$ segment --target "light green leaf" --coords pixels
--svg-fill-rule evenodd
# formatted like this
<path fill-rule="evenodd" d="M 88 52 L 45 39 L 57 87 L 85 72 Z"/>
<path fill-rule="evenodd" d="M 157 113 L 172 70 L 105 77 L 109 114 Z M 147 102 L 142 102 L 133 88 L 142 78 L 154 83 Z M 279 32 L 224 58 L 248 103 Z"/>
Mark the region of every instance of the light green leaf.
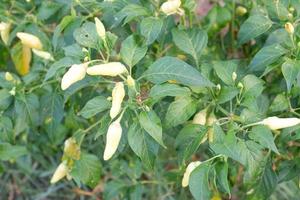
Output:
<path fill-rule="evenodd" d="M 197 106 L 196 102 L 190 97 L 188 96 L 184 96 L 179 98 L 178 99 L 171 103 L 167 111 L 165 118 L 165 122 L 167 127 L 174 127 L 185 122 L 196 112 Z"/>
<path fill-rule="evenodd" d="M 160 84 L 170 80 L 174 80 L 178 82 L 179 83 L 190 86 L 207 87 L 212 87 L 214 83 L 212 83 L 204 77 L 201 73 L 191 66 L 186 63 L 185 62 L 173 57 L 169 57 L 168 56 L 161 58 L 152 64 L 148 69 L 142 76 L 146 78 L 150 81 L 156 84 Z"/>
<path fill-rule="evenodd" d="M 182 30 L 174 29 L 172 31 L 173 40 L 177 47 L 186 53 L 192 56 L 196 62 L 197 65 L 198 63 L 198 59 L 199 55 L 204 48 L 206 47 L 208 39 L 207 33 L 205 31 L 198 29 L 194 28 L 186 31 Z"/>
<path fill-rule="evenodd" d="M 180 161 L 184 162 L 190 159 L 190 158 L 197 150 L 200 145 L 202 140 L 205 136 L 207 132 L 207 130 L 205 126 L 203 126 L 195 124 L 188 124 L 182 129 L 180 131 L 176 138 L 175 142 L 175 146 L 178 150 Z"/>
<path fill-rule="evenodd" d="M 71 171 L 71 175 L 76 181 L 80 181 L 89 186 L 93 188 L 94 187 L 99 183 L 101 174 L 101 164 L 97 156 L 93 155 L 94 154 L 81 153 L 80 158 L 80 159 L 75 161 L 73 167 Z"/>
<path fill-rule="evenodd" d="M 159 18 L 152 17 L 148 17 L 143 19 L 140 25 L 141 33 L 146 39 L 146 44 L 149 45 L 153 43 L 158 37 L 162 29 L 163 23 L 163 21 Z"/>
<path fill-rule="evenodd" d="M 174 84 L 170 84 L 166 83 L 161 85 L 156 85 L 150 89 L 149 97 L 151 97 L 155 99 L 157 99 L 168 96 L 189 96 L 191 93 L 190 89 L 186 87 L 181 87 L 181 86 Z"/>
<path fill-rule="evenodd" d="M 270 112 L 275 112 L 284 111 L 288 109 L 289 108 L 289 104 L 288 100 L 284 94 L 278 94 L 274 99 L 272 103 L 269 108 Z"/>
<path fill-rule="evenodd" d="M 8 90 L 4 89 L 0 89 L 0 112 L 2 109 L 2 111 L 8 108 L 9 106 L 12 102 L 13 98 L 11 94 L 10 94 Z"/>
<path fill-rule="evenodd" d="M 192 172 L 190 176 L 189 183 L 189 188 L 195 200 L 210 200 L 211 194 L 209 186 L 208 175 L 209 177 L 210 163 L 208 162 L 200 164 L 196 169 L 195 168 Z"/>
<path fill-rule="evenodd" d="M 270 29 L 273 23 L 269 18 L 260 14 L 256 15 L 253 15 L 248 18 L 242 25 L 239 31 L 238 36 L 239 44 L 243 44 L 254 38 L 255 38 L 264 33 Z"/>
<path fill-rule="evenodd" d="M 157 142 L 148 134 L 146 132 L 139 124 L 135 123 L 133 123 L 130 127 L 127 134 L 128 140 L 129 145 L 136 155 L 139 156 L 145 166 L 151 169 L 152 168 L 154 167 L 154 163 L 156 156 L 157 155 L 159 146 Z"/>
<path fill-rule="evenodd" d="M 270 129 L 264 126 L 256 126 L 255 128 L 254 126 L 249 134 L 249 137 L 253 140 L 257 142 L 262 145 L 262 146 L 271 150 L 278 154 L 279 154 L 278 150 L 274 142 L 274 138 Z"/>
<path fill-rule="evenodd" d="M 99 40 L 97 39 L 99 38 L 97 33 L 96 30 L 95 24 L 90 22 L 86 22 L 79 28 L 74 31 L 73 35 L 76 41 L 81 45 L 85 47 L 96 48 L 97 48 Z"/>
<path fill-rule="evenodd" d="M 106 99 L 106 98 L 102 96 L 98 96 L 89 100 L 81 110 L 80 109 L 79 115 L 83 116 L 83 117 L 88 119 L 89 118 L 93 117 L 95 115 L 108 109 L 111 107 L 111 102 Z"/>
<path fill-rule="evenodd" d="M 166 147 L 163 142 L 162 137 L 162 131 L 161 120 L 153 110 L 149 111 L 142 111 L 139 116 L 139 120 L 140 124 L 150 136 L 154 139 L 162 146 L 166 148 Z"/>
<path fill-rule="evenodd" d="M 251 74 L 249 74 L 242 79 L 242 83 L 244 87 L 244 90 L 243 90 L 245 98 L 247 96 L 256 97 L 260 95 L 264 88 L 263 84 L 264 84 L 263 80 L 262 80 Z"/>
<path fill-rule="evenodd" d="M 120 52 L 122 60 L 127 64 L 130 68 L 137 64 L 145 55 L 147 52 L 147 47 L 139 37 L 135 35 L 132 35 L 130 36 L 122 42 L 122 44 Z"/>
<path fill-rule="evenodd" d="M 236 82 L 232 79 L 232 75 L 234 72 L 236 73 L 238 65 L 238 61 L 236 60 L 230 60 L 226 61 L 217 61 L 213 62 L 213 67 L 216 72 L 217 75 L 225 84 L 230 85 L 234 85 L 235 83 Z"/>
<path fill-rule="evenodd" d="M 220 103 L 221 104 L 226 102 L 234 98 L 239 92 L 239 90 L 237 88 L 233 87 L 222 87 L 220 93 L 218 97 L 218 103 Z"/>
<path fill-rule="evenodd" d="M 2 160 L 4 161 L 17 159 L 19 157 L 27 154 L 28 153 L 26 147 L 22 146 L 12 145 L 8 143 L 0 143 L 0 160 Z"/>
<path fill-rule="evenodd" d="M 262 71 L 269 65 L 274 63 L 279 60 L 279 58 L 288 52 L 288 50 L 287 50 L 280 45 L 279 44 L 275 44 L 273 45 L 272 45 L 264 47 L 258 51 L 259 52 L 255 55 L 250 64 L 249 67 L 251 71 Z"/>
<path fill-rule="evenodd" d="M 298 75 L 299 71 L 299 65 L 300 63 L 294 60 L 288 60 L 283 63 L 281 68 L 282 72 L 283 75 L 286 81 L 287 89 L 289 91 L 291 90 L 292 86 L 296 79 Z"/>
<path fill-rule="evenodd" d="M 218 185 L 222 192 L 226 192 L 227 194 L 231 194 L 229 185 L 228 176 L 228 163 L 227 161 L 223 162 L 221 161 L 217 163 L 216 162 L 215 168 L 217 181 Z"/>

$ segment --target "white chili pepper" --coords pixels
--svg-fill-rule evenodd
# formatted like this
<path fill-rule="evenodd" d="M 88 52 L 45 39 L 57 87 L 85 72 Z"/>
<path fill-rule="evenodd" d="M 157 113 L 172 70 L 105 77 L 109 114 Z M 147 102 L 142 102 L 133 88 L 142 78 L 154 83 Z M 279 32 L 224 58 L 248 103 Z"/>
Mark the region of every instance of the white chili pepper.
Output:
<path fill-rule="evenodd" d="M 120 75 L 126 72 L 128 72 L 126 68 L 122 63 L 118 62 L 110 62 L 110 63 L 95 65 L 87 69 L 87 74 L 92 75 L 113 76 L 112 77 Z"/>
<path fill-rule="evenodd" d="M 61 82 L 61 86 L 62 90 L 65 90 L 73 84 L 81 80 L 85 77 L 86 73 L 86 71 L 88 63 L 83 63 L 81 64 L 76 64 L 72 65 L 69 69 L 64 75 Z"/>
<path fill-rule="evenodd" d="M 27 33 L 23 32 L 19 32 L 16 34 L 19 39 L 21 40 L 22 44 L 30 48 L 37 49 L 39 50 L 42 49 L 42 44 L 40 40 L 37 36 Z"/>
<path fill-rule="evenodd" d="M 123 82 L 117 82 L 115 85 L 115 86 L 112 91 L 112 106 L 110 110 L 110 117 L 113 119 L 120 113 L 121 109 L 122 102 L 125 96 L 125 91 Z"/>
<path fill-rule="evenodd" d="M 52 177 L 50 183 L 53 184 L 57 182 L 63 178 L 67 175 L 69 170 L 68 167 L 65 162 L 62 162 L 57 168 Z"/>
<path fill-rule="evenodd" d="M 190 175 L 194 169 L 198 167 L 201 163 L 200 161 L 197 161 L 189 163 L 183 176 L 182 183 L 182 187 L 187 187 L 189 185 L 189 181 Z"/>

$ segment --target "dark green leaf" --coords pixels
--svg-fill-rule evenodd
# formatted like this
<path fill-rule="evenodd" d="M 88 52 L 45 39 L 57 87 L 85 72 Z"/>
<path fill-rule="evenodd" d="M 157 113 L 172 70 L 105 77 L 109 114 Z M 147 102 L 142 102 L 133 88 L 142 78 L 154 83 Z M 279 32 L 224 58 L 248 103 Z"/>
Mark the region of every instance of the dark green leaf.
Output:
<path fill-rule="evenodd" d="M 178 82 L 179 83 L 190 86 L 207 87 L 212 87 L 213 85 L 212 83 L 201 75 L 201 73 L 191 66 L 184 62 L 176 58 L 167 56 L 162 58 L 161 58 L 154 62 L 144 74 L 143 77 L 147 78 L 150 81 L 156 84 L 160 84 L 170 80 L 174 80 Z"/>
<path fill-rule="evenodd" d="M 140 124 L 150 136 L 154 139 L 161 145 L 164 147 L 166 147 L 163 142 L 162 137 L 162 131 L 161 120 L 153 110 L 149 111 L 142 111 L 139 116 L 139 120 Z"/>
<path fill-rule="evenodd" d="M 296 61 L 292 60 L 287 60 L 287 61 L 283 63 L 281 68 L 282 72 L 283 75 L 286 81 L 287 89 L 289 91 L 291 90 L 292 86 L 296 79 L 299 72 L 299 65 L 300 63 Z"/>
<path fill-rule="evenodd" d="M 242 25 L 239 31 L 238 35 L 238 39 L 240 44 L 243 44 L 248 41 L 264 33 L 270 29 L 273 23 L 269 18 L 260 14 L 256 15 L 253 15 L 248 18 Z"/>
<path fill-rule="evenodd" d="M 178 151 L 180 159 L 183 162 L 190 159 L 191 156 L 196 152 L 207 132 L 207 130 L 204 126 L 193 124 L 188 124 L 181 130 L 177 136 L 175 141 L 175 145 Z"/>
<path fill-rule="evenodd" d="M 111 103 L 105 97 L 101 96 L 97 96 L 89 100 L 81 110 L 80 109 L 79 115 L 83 116 L 85 118 L 90 118 L 97 114 L 106 110 L 110 108 L 111 107 Z"/>
<path fill-rule="evenodd" d="M 197 106 L 196 102 L 190 97 L 188 96 L 184 96 L 179 98 L 178 99 L 171 103 L 167 111 L 165 118 L 166 126 L 168 127 L 172 127 L 176 126 L 185 122 L 196 112 Z"/>
<path fill-rule="evenodd" d="M 149 97 L 151 97 L 155 99 L 157 99 L 168 96 L 189 96 L 191 93 L 190 89 L 186 87 L 182 87 L 176 84 L 170 84 L 166 83 L 161 85 L 156 85 L 150 89 Z"/>
<path fill-rule="evenodd" d="M 143 19 L 140 25 L 141 33 L 146 39 L 146 44 L 149 45 L 153 43 L 158 37 L 162 29 L 163 23 L 163 21 L 159 18 L 152 17 L 148 17 Z"/>
<path fill-rule="evenodd" d="M 210 164 L 208 161 L 207 163 L 203 163 L 199 165 L 196 169 L 193 170 L 190 176 L 189 183 L 189 187 L 190 191 L 195 199 L 198 200 L 210 200 L 211 194 L 209 186 L 208 177 L 210 168 Z"/>
<path fill-rule="evenodd" d="M 101 164 L 98 158 L 94 155 L 85 153 L 81 153 L 80 159 L 75 161 L 74 165 L 71 171 L 71 175 L 75 180 L 80 181 L 89 186 L 93 188 L 94 187 L 99 183 L 101 174 Z"/>
<path fill-rule="evenodd" d="M 255 55 L 250 64 L 249 67 L 251 71 L 262 71 L 269 65 L 279 60 L 279 58 L 288 52 L 288 50 L 287 50 L 280 45 L 279 44 L 275 44 L 265 47 L 264 47 L 258 51 L 259 52 Z"/>
<path fill-rule="evenodd" d="M 127 64 L 130 68 L 137 64 L 145 55 L 147 51 L 148 48 L 147 47 L 138 36 L 132 35 L 130 36 L 122 42 L 122 44 L 120 52 L 122 60 Z"/>
<path fill-rule="evenodd" d="M 228 162 L 218 162 L 215 166 L 217 182 L 222 192 L 226 192 L 227 194 L 231 194 L 229 185 L 228 176 Z"/>

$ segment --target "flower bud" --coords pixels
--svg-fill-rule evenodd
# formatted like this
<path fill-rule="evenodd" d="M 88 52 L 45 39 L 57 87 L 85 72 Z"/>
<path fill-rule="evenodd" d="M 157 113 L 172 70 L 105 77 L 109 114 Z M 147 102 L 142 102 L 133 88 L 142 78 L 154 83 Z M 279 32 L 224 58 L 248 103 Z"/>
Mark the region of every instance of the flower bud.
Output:
<path fill-rule="evenodd" d="M 237 78 L 237 76 L 236 72 L 233 72 L 232 75 L 232 79 L 234 82 Z"/>
<path fill-rule="evenodd" d="M 22 44 L 30 48 L 37 49 L 39 50 L 42 49 L 42 44 L 39 38 L 34 35 L 27 33 L 23 32 L 19 32 L 15 35 L 17 35 L 17 37 L 21 40 Z"/>
<path fill-rule="evenodd" d="M 246 8 L 242 6 L 238 6 L 236 9 L 236 13 L 240 16 L 242 16 L 246 14 L 247 13 L 247 9 Z"/>
<path fill-rule="evenodd" d="M 129 87 L 134 87 L 135 85 L 135 81 L 129 74 L 127 77 L 127 83 Z"/>
<path fill-rule="evenodd" d="M 50 183 L 53 184 L 57 182 L 66 176 L 69 170 L 65 162 L 62 162 L 57 168 L 52 177 Z"/>
<path fill-rule="evenodd" d="M 1 22 L 0 24 L 0 28 L 1 38 L 5 44 L 6 45 L 7 45 L 9 40 L 9 36 L 11 25 L 7 23 Z"/>
<path fill-rule="evenodd" d="M 205 125 L 206 123 L 206 116 L 207 112 L 206 114 L 207 110 L 205 109 L 204 109 L 200 111 L 194 116 L 192 123 L 194 124 Z"/>
<path fill-rule="evenodd" d="M 102 22 L 96 17 L 94 18 L 95 20 L 96 30 L 98 34 L 102 40 L 105 40 L 106 35 L 106 31 L 104 26 Z"/>
<path fill-rule="evenodd" d="M 80 64 L 76 64 L 72 65 L 69 69 L 64 75 L 61 82 L 61 86 L 62 90 L 66 90 L 68 88 L 73 84 L 83 79 L 85 76 L 88 63 L 84 63 Z"/>
<path fill-rule="evenodd" d="M 201 163 L 200 161 L 197 161 L 189 163 L 183 176 L 182 183 L 182 187 L 187 187 L 189 185 L 189 181 L 190 175 L 194 169 L 198 167 Z"/>
<path fill-rule="evenodd" d="M 122 63 L 118 62 L 110 62 L 110 63 L 95 65 L 87 69 L 87 73 L 90 75 L 96 75 L 111 76 L 113 77 L 124 73 L 128 71 L 127 70 L 125 66 Z"/>
<path fill-rule="evenodd" d="M 106 144 L 103 157 L 104 160 L 108 160 L 113 156 L 117 149 L 122 135 L 122 128 L 120 122 L 120 120 L 119 119 L 110 124 L 110 125 L 107 132 L 106 139 Z"/>
<path fill-rule="evenodd" d="M 237 88 L 243 89 L 244 87 L 244 86 L 240 81 L 237 86 L 239 87 Z"/>
<path fill-rule="evenodd" d="M 300 124 L 300 119 L 298 118 L 279 118 L 275 116 L 273 117 L 269 117 L 257 123 L 258 124 L 266 125 L 267 126 L 272 130 L 276 130 L 291 127 Z"/>
<path fill-rule="evenodd" d="M 221 85 L 220 84 L 216 84 L 218 85 L 216 86 L 218 91 L 222 90 L 221 89 Z"/>
<path fill-rule="evenodd" d="M 77 144 L 75 139 L 71 137 L 72 138 L 67 139 L 64 144 L 64 155 L 65 155 L 71 158 L 78 160 L 80 157 L 80 148 L 78 144 Z"/>
<path fill-rule="evenodd" d="M 120 113 L 121 109 L 122 102 L 125 96 L 125 93 L 124 86 L 123 82 L 117 82 L 115 86 L 112 91 L 112 106 L 110 110 L 110 117 L 113 119 Z"/>
<path fill-rule="evenodd" d="M 50 53 L 46 51 L 42 51 L 37 49 L 32 49 L 33 53 L 38 56 L 46 60 L 49 60 L 54 61 L 54 59 Z"/>
<path fill-rule="evenodd" d="M 285 25 L 285 29 L 289 34 L 293 34 L 294 32 L 294 26 L 289 22 L 288 21 Z"/>
<path fill-rule="evenodd" d="M 13 81 L 14 79 L 14 78 L 10 72 L 6 72 L 5 75 L 5 80 L 8 81 Z"/>
<path fill-rule="evenodd" d="M 16 94 L 16 87 L 14 87 L 8 92 L 13 96 L 17 95 Z"/>
<path fill-rule="evenodd" d="M 180 0 L 168 0 L 168 1 L 163 3 L 160 8 L 161 11 L 167 15 L 171 15 L 177 13 L 179 8 L 180 8 L 181 2 Z"/>

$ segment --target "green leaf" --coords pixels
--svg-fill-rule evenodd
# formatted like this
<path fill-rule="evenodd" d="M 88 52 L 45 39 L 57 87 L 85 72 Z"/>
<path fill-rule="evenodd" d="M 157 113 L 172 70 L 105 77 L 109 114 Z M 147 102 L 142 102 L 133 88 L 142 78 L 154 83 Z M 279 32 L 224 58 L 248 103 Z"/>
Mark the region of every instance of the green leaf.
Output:
<path fill-rule="evenodd" d="M 260 14 L 256 15 L 253 15 L 248 18 L 242 25 L 239 31 L 238 36 L 239 44 L 243 44 L 254 38 L 255 38 L 264 33 L 270 29 L 273 23 L 269 18 Z"/>
<path fill-rule="evenodd" d="M 283 63 L 281 68 L 282 72 L 283 75 L 286 81 L 287 89 L 289 91 L 291 90 L 292 86 L 296 79 L 299 73 L 299 62 L 294 60 L 288 60 Z"/>
<path fill-rule="evenodd" d="M 136 155 L 139 156 L 145 166 L 151 169 L 152 168 L 154 167 L 154 163 L 156 156 L 157 155 L 159 146 L 151 136 L 145 132 L 145 131 L 139 124 L 135 123 L 133 123 L 130 127 L 127 134 L 128 140 L 129 145 Z"/>
<path fill-rule="evenodd" d="M 253 193 L 249 196 L 249 199 L 253 200 L 262 199 L 269 199 L 270 195 L 273 193 L 276 188 L 277 184 L 277 177 L 276 173 L 272 170 L 272 164 L 273 163 L 269 162 L 264 166 L 263 166 L 260 173 L 255 181 L 254 181 L 252 186 L 251 189 L 253 189 Z"/>
<path fill-rule="evenodd" d="M 216 176 L 218 185 L 222 192 L 226 192 L 227 194 L 231 194 L 229 185 L 228 176 L 228 162 L 217 162 L 215 166 Z"/>
<path fill-rule="evenodd" d="M 279 154 L 278 150 L 274 142 L 274 138 L 270 129 L 265 126 L 256 126 L 255 128 L 254 126 L 249 134 L 249 137 L 253 140 L 257 142 L 262 145 L 262 146 L 271 150 L 278 154 Z"/>
<path fill-rule="evenodd" d="M 153 110 L 149 111 L 142 111 L 139 116 L 139 120 L 140 124 L 149 135 L 162 146 L 166 148 L 166 147 L 163 142 L 162 137 L 162 131 L 161 120 Z"/>
<path fill-rule="evenodd" d="M 20 133 L 22 131 L 30 125 L 34 126 L 38 125 L 40 121 L 39 110 L 39 102 L 38 97 L 34 94 L 27 94 L 29 95 L 24 95 L 16 96 L 15 105 L 15 128 L 16 134 Z"/>
<path fill-rule="evenodd" d="M 246 97 L 248 96 L 255 97 L 259 96 L 262 92 L 264 88 L 263 84 L 264 84 L 263 80 L 262 80 L 251 74 L 248 75 L 247 75 L 242 79 L 242 83 L 244 87 L 244 91 L 243 89 L 244 95 Z"/>
<path fill-rule="evenodd" d="M 13 129 L 13 124 L 10 118 L 9 118 L 5 116 L 1 116 L 0 119 L 0 142 L 10 142 L 10 143 L 14 142 L 15 137 Z"/>
<path fill-rule="evenodd" d="M 93 188 L 99 183 L 101 174 L 101 164 L 97 156 L 93 155 L 94 154 L 81 153 L 80 159 L 75 161 L 73 167 L 71 171 L 71 175 L 76 181 L 80 181 L 89 186 Z"/>
<path fill-rule="evenodd" d="M 144 57 L 147 52 L 147 47 L 139 37 L 135 35 L 131 35 L 122 42 L 122 44 L 120 52 L 122 60 L 131 68 L 135 65 Z"/>
<path fill-rule="evenodd" d="M 146 39 L 146 44 L 149 45 L 153 43 L 158 37 L 162 29 L 163 25 L 163 20 L 162 20 L 159 18 L 152 17 L 148 17 L 143 19 L 140 25 L 141 33 Z"/>
<path fill-rule="evenodd" d="M 278 94 L 274 99 L 272 103 L 269 108 L 270 113 L 271 112 L 275 112 L 284 111 L 288 109 L 289 108 L 289 104 L 288 100 L 284 94 Z"/>
<path fill-rule="evenodd" d="M 176 84 L 170 84 L 166 83 L 161 85 L 156 85 L 150 89 L 149 97 L 156 99 L 162 98 L 168 96 L 189 96 L 191 93 L 190 89 L 186 87 L 182 87 Z"/>
<path fill-rule="evenodd" d="M 2 109 L 2 111 L 7 109 L 10 105 L 11 104 L 13 99 L 11 94 L 10 94 L 8 90 L 4 89 L 0 89 L 0 112 Z"/>
<path fill-rule="evenodd" d="M 216 72 L 217 75 L 225 84 L 230 85 L 234 85 L 235 83 L 235 82 L 232 78 L 232 74 L 237 71 L 238 64 L 237 60 L 231 60 L 227 61 L 217 61 L 213 62 L 213 67 Z"/>
<path fill-rule="evenodd" d="M 76 41 L 76 42 L 85 47 L 96 48 L 97 48 L 99 42 L 98 37 L 99 39 L 98 33 L 97 35 L 95 24 L 90 22 L 87 22 L 83 24 L 82 27 L 78 28 L 74 31 L 73 35 Z"/>
<path fill-rule="evenodd" d="M 111 102 L 106 99 L 106 98 L 102 96 L 98 96 L 89 100 L 81 110 L 80 109 L 79 115 L 80 115 L 87 119 L 92 117 L 99 113 L 104 111 L 110 108 L 111 106 Z"/>
<path fill-rule="evenodd" d="M 208 162 L 200 164 L 196 169 L 195 168 L 192 172 L 190 176 L 189 183 L 189 188 L 195 200 L 210 200 L 211 194 L 209 186 L 208 177 L 209 176 L 210 164 L 209 162 Z"/>
<path fill-rule="evenodd" d="M 12 145 L 8 143 L 0 143 L 0 160 L 2 160 L 4 161 L 17 159 L 19 157 L 27 154 L 28 153 L 26 147 L 22 146 Z"/>
<path fill-rule="evenodd" d="M 115 23 L 114 21 L 113 27 L 114 27 L 118 26 L 124 19 L 123 25 L 124 25 L 135 19 L 138 19 L 138 17 L 145 16 L 149 15 L 150 14 L 147 9 L 143 6 L 135 4 L 128 4 L 130 5 L 126 5 L 121 11 L 117 13 L 114 17 Z"/>
<path fill-rule="evenodd" d="M 156 84 L 160 84 L 170 80 L 174 80 L 178 82 L 179 83 L 189 86 L 208 87 L 212 87 L 214 83 L 212 83 L 204 77 L 201 73 L 191 66 L 186 63 L 185 62 L 173 57 L 169 57 L 167 56 L 157 60 L 157 61 L 153 63 L 143 75 L 143 77 L 147 78 L 150 81 Z"/>
<path fill-rule="evenodd" d="M 194 28 L 186 31 L 182 30 L 174 29 L 172 31 L 173 40 L 177 47 L 186 53 L 192 56 L 196 62 L 197 65 L 198 63 L 198 59 L 199 55 L 206 46 L 208 41 L 208 37 L 206 32 L 202 30 Z"/>
<path fill-rule="evenodd" d="M 276 44 L 265 47 L 264 47 L 258 51 L 258 52 L 254 57 L 251 62 L 249 66 L 249 69 L 252 71 L 263 71 L 267 66 L 268 65 L 272 64 L 279 60 L 279 58 L 288 52 L 288 50 L 287 50 L 280 45 L 279 44 Z"/>
<path fill-rule="evenodd" d="M 196 112 L 197 106 L 196 102 L 190 97 L 188 96 L 184 96 L 179 98 L 178 99 L 171 103 L 167 111 L 165 118 L 166 126 L 170 128 L 170 127 L 174 127 L 185 122 Z"/>
<path fill-rule="evenodd" d="M 64 113 L 64 104 L 63 97 L 60 95 L 56 93 L 48 93 L 42 97 L 41 100 L 41 114 L 45 124 L 46 124 L 46 129 L 51 139 L 53 139 L 55 134 L 57 133 L 57 129 L 60 124 L 62 119 L 63 119 Z"/>
<path fill-rule="evenodd" d="M 246 166 L 247 162 L 246 159 L 242 154 L 240 146 L 238 143 L 236 136 L 232 132 L 226 135 L 225 134 L 221 128 L 221 127 L 215 124 L 214 123 L 213 128 L 215 138 L 213 142 L 214 143 L 210 143 L 210 148 L 217 154 L 222 154 L 227 156 L 231 158 L 236 161 L 237 161 Z"/>
<path fill-rule="evenodd" d="M 200 145 L 203 139 L 207 132 L 207 128 L 203 126 L 194 124 L 188 124 L 182 129 L 180 131 L 176 138 L 175 143 L 175 147 L 177 148 L 179 155 L 180 160 L 183 162 L 190 159 L 191 156 L 196 152 Z"/>
<path fill-rule="evenodd" d="M 218 97 L 218 103 L 220 103 L 221 104 L 226 102 L 234 98 L 239 92 L 239 90 L 237 88 L 233 87 L 222 87 L 220 93 Z"/>

